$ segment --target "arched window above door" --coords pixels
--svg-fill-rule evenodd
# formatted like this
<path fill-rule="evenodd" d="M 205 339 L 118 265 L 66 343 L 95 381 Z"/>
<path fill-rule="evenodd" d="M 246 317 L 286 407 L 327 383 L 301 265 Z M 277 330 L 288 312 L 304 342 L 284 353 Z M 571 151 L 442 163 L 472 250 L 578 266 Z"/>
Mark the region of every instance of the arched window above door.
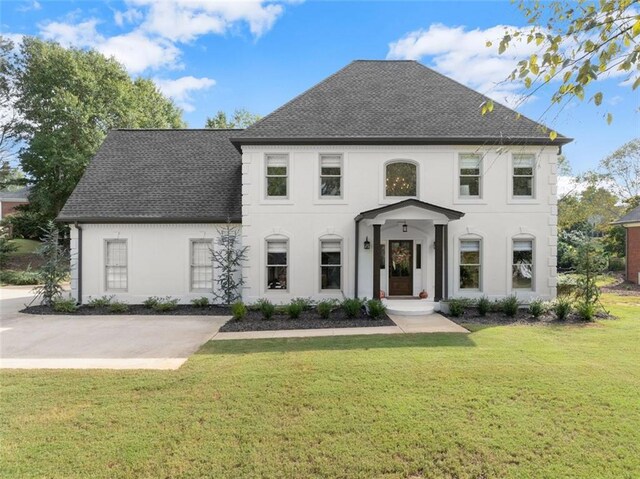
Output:
<path fill-rule="evenodd" d="M 418 169 L 415 163 L 407 161 L 392 161 L 385 165 L 385 197 L 417 197 L 418 185 L 417 179 L 418 177 Z"/>

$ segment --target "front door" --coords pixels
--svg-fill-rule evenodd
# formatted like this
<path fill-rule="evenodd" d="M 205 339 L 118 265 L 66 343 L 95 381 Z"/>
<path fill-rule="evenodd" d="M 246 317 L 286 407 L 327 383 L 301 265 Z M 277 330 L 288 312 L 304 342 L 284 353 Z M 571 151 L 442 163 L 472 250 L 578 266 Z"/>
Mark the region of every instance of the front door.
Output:
<path fill-rule="evenodd" d="M 409 240 L 389 240 L 389 296 L 409 296 L 413 294 L 413 241 Z"/>

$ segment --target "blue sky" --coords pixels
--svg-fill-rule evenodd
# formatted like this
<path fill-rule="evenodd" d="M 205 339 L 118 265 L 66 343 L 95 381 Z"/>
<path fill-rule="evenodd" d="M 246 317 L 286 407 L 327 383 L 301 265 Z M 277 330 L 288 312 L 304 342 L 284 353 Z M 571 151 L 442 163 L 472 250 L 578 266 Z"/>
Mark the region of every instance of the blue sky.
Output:
<path fill-rule="evenodd" d="M 186 111 L 184 116 L 190 127 L 202 127 L 207 116 L 221 110 L 230 112 L 239 107 L 264 115 L 355 59 L 411 58 L 417 60 L 508 105 L 515 105 L 523 91 L 518 86 L 499 83 L 513 68 L 515 56 L 498 56 L 494 48 L 484 46 L 488 39 L 496 44 L 505 26 L 524 27 L 524 17 L 510 1 L 429 2 L 301 1 L 251 1 L 171 0 L 81 1 L 11 0 L 1 3 L 0 23 L 3 34 L 19 39 L 21 35 L 33 35 L 82 48 L 95 48 L 123 63 L 132 76 L 150 77 Z M 576 172 L 594 167 L 600 159 L 625 142 L 640 135 L 640 92 L 622 84 L 623 76 L 597 82 L 592 88 L 605 92 L 604 104 L 597 109 L 592 103 L 574 102 L 562 111 L 553 110 L 542 117 L 548 105 L 548 94 L 538 94 L 517 109 L 522 113 L 576 139 L 564 149 Z M 603 119 L 607 112 L 613 112 L 615 122 L 609 127 Z M 516 54 L 529 53 L 525 47 Z"/>

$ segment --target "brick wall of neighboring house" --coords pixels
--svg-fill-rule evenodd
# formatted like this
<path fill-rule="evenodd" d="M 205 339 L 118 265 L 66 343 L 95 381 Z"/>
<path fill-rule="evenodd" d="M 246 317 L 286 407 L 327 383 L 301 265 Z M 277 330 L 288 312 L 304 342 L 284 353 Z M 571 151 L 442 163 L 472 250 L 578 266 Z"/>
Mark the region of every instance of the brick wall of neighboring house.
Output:
<path fill-rule="evenodd" d="M 627 280 L 638 284 L 638 274 L 640 271 L 640 226 L 632 226 L 626 228 L 627 234 Z"/>
<path fill-rule="evenodd" d="M 0 212 L 0 218 L 4 218 L 9 215 L 15 212 L 15 208 L 20 205 L 25 205 L 29 202 L 7 201 L 1 201 Z"/>

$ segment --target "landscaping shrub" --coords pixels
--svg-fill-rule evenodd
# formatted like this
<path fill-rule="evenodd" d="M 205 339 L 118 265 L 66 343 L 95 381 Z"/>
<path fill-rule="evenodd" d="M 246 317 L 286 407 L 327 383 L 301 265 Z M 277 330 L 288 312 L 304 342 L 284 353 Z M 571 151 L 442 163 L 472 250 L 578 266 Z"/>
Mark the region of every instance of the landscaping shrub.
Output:
<path fill-rule="evenodd" d="M 535 318 L 537 318 L 543 314 L 544 314 L 545 310 L 545 303 L 541 300 L 537 299 L 530 302 L 529 307 L 528 309 L 530 314 Z"/>
<path fill-rule="evenodd" d="M 17 250 L 17 246 L 11 242 L 8 236 L 4 231 L 4 229 L 0 227 L 0 272 L 5 266 L 6 262 L 11 254 Z"/>
<path fill-rule="evenodd" d="M 60 298 L 63 292 L 63 288 L 62 284 L 68 275 L 70 263 L 70 255 L 68 249 L 60 244 L 59 239 L 60 233 L 56 225 L 53 221 L 49 221 L 43 232 L 43 243 L 39 249 L 38 254 L 43 258 L 44 262 L 41 268 L 42 284 L 33 289 L 36 293 L 36 297 L 42 304 L 51 305 L 54 300 Z"/>
<path fill-rule="evenodd" d="M 53 310 L 57 312 L 67 313 L 71 313 L 77 311 L 77 304 L 75 299 L 71 298 L 66 298 L 56 297 L 51 303 Z"/>
<path fill-rule="evenodd" d="M 247 308 L 243 302 L 241 301 L 237 301 L 231 305 L 231 309 L 232 315 L 234 319 L 242 319 L 246 316 L 247 312 Z"/>
<path fill-rule="evenodd" d="M 591 321 L 594 319 L 597 309 L 596 304 L 587 302 L 586 301 L 582 301 L 577 304 L 576 311 L 581 318 L 585 321 Z"/>
<path fill-rule="evenodd" d="M 360 299 L 354 298 L 347 298 L 342 302 L 341 306 L 348 318 L 353 318 L 357 316 L 361 310 L 363 303 Z"/>
<path fill-rule="evenodd" d="M 33 271 L 28 269 L 24 271 L 14 271 L 12 270 L 0 271 L 0 282 L 13 285 L 37 285 L 42 283 L 42 277 L 39 271 Z"/>
<path fill-rule="evenodd" d="M 266 299 L 262 299 L 258 301 L 258 308 L 262 315 L 264 319 L 268 320 L 272 318 L 275 313 L 276 309 L 274 305 L 270 301 Z"/>
<path fill-rule="evenodd" d="M 625 271 L 625 258 L 615 257 L 617 256 L 611 256 L 608 260 L 608 270 L 612 272 L 621 272 Z"/>
<path fill-rule="evenodd" d="M 172 311 L 176 309 L 178 303 L 178 299 L 168 296 L 163 298 L 156 298 L 157 302 L 151 307 L 154 311 L 163 312 Z"/>
<path fill-rule="evenodd" d="M 517 315 L 519 305 L 518 298 L 514 295 L 510 295 L 502 300 L 501 305 L 502 303 L 502 312 L 509 317 L 513 317 Z"/>
<path fill-rule="evenodd" d="M 372 299 L 366 302 L 368 315 L 373 318 L 376 319 L 382 316 L 382 315 L 386 310 L 386 306 L 380 300 L 376 299 Z"/>
<path fill-rule="evenodd" d="M 454 317 L 458 317 L 462 315 L 469 304 L 469 300 L 462 298 L 452 298 L 448 301 L 449 307 L 449 314 Z"/>
<path fill-rule="evenodd" d="M 291 301 L 292 304 L 295 303 L 299 305 L 302 309 L 303 311 L 312 309 L 313 305 L 313 301 L 309 298 L 305 298 L 299 297 L 300 298 L 296 298 Z"/>
<path fill-rule="evenodd" d="M 336 300 L 323 300 L 317 304 L 317 309 L 318 313 L 322 319 L 328 319 L 332 311 L 336 305 Z"/>
<path fill-rule="evenodd" d="M 557 278 L 557 292 L 558 296 L 569 295 L 574 293 L 576 289 L 577 285 L 577 277 L 573 274 L 560 274 Z"/>
<path fill-rule="evenodd" d="M 202 298 L 198 298 L 191 300 L 191 302 L 194 307 L 201 308 L 206 308 L 210 303 L 209 299 L 206 297 L 200 297 Z"/>
<path fill-rule="evenodd" d="M 285 313 L 292 319 L 297 319 L 300 315 L 304 309 L 304 305 L 300 302 L 294 301 L 288 304 L 284 307 Z"/>
<path fill-rule="evenodd" d="M 111 303 L 114 298 L 113 294 L 112 296 L 103 296 L 99 298 L 94 298 L 92 299 L 90 298 L 86 305 L 91 308 L 106 307 L 108 307 Z"/>
<path fill-rule="evenodd" d="M 478 312 L 480 316 L 485 316 L 491 309 L 491 302 L 485 295 L 478 300 L 477 305 Z"/>
<path fill-rule="evenodd" d="M 553 305 L 553 311 L 557 319 L 561 321 L 565 320 L 571 312 L 572 306 L 571 302 L 569 299 L 562 297 L 556 299 L 555 303 Z"/>
<path fill-rule="evenodd" d="M 153 296 L 155 297 L 150 297 L 146 299 L 143 303 L 144 307 L 149 308 L 147 309 L 152 309 L 160 302 L 160 298 Z"/>
<path fill-rule="evenodd" d="M 113 313 L 119 313 L 117 314 L 123 313 L 128 311 L 129 307 L 126 303 L 118 301 L 112 301 L 108 306 L 109 311 Z"/>

